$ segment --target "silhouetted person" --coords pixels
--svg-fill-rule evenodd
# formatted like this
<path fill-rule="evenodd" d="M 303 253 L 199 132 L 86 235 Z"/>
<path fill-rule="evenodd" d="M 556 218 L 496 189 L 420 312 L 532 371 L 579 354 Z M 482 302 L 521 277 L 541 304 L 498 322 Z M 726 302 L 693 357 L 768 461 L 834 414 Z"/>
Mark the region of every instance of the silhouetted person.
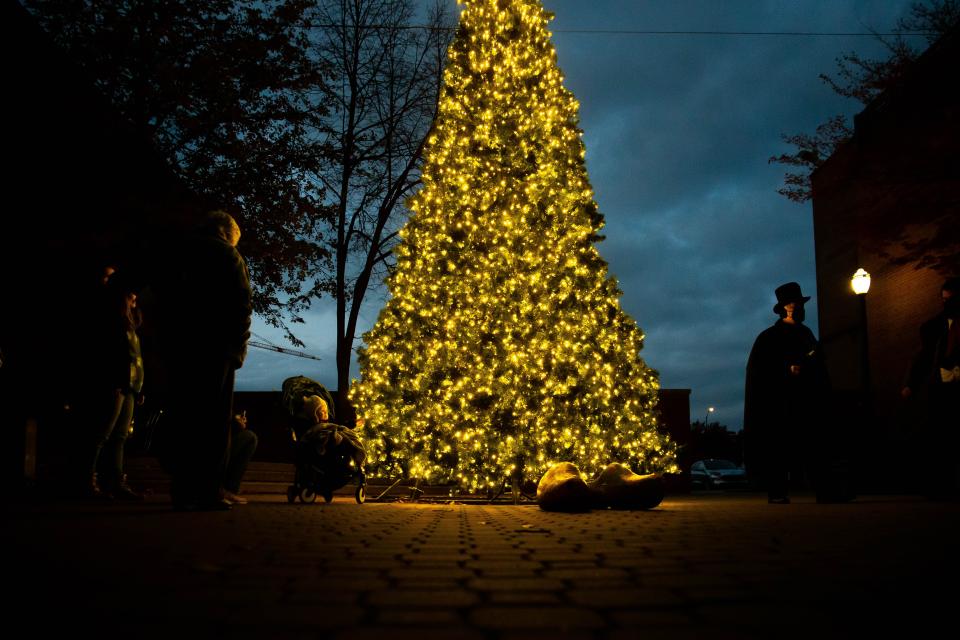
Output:
<path fill-rule="evenodd" d="M 107 497 L 122 500 L 138 500 L 142 498 L 126 484 L 123 470 L 124 448 L 129 432 L 135 406 L 143 401 L 142 390 L 144 379 L 144 369 L 137 329 L 141 323 L 137 302 L 136 287 L 126 278 L 112 273 L 106 275 L 103 282 L 105 301 L 104 326 L 97 329 L 96 378 L 87 390 L 92 395 L 85 400 L 92 411 L 88 414 L 92 421 L 93 441 L 92 455 L 88 459 L 87 475 L 90 479 L 90 494 L 102 493 Z"/>
<path fill-rule="evenodd" d="M 96 473 L 100 452 L 118 417 L 120 399 L 116 391 L 127 386 L 122 376 L 127 356 L 125 347 L 127 321 L 123 288 L 128 288 L 117 273 L 117 265 L 112 261 L 104 261 L 84 278 L 70 306 L 76 310 L 74 319 L 65 328 L 65 355 L 64 359 L 66 404 L 70 407 L 72 420 L 63 445 L 69 453 L 71 477 L 68 492 L 77 497 L 98 498 L 106 496 L 101 492 Z M 134 323 L 137 316 L 131 315 L 129 320 Z M 127 363 L 126 378 L 130 375 Z M 109 448 L 119 443 L 114 441 Z"/>
<path fill-rule="evenodd" d="M 248 465 L 257 448 L 258 439 L 255 433 L 249 429 L 245 410 L 243 413 L 234 415 L 232 425 L 230 450 L 223 487 L 223 499 L 230 504 L 244 504 L 248 501 L 240 495 L 242 480 Z"/>
<path fill-rule="evenodd" d="M 960 469 L 957 458 L 960 441 L 960 377 L 960 286 L 960 278 L 954 277 L 945 281 L 941 288 L 942 312 L 925 322 L 920 329 L 920 347 L 909 367 L 906 384 L 900 394 L 905 398 L 919 397 L 927 413 L 921 421 L 920 455 L 924 457 L 924 489 L 930 495 L 957 495 L 960 490 Z"/>
<path fill-rule="evenodd" d="M 176 509 L 222 510 L 231 508 L 220 496 L 229 449 L 235 372 L 244 362 L 252 312 L 251 293 L 246 266 L 236 247 L 240 237 L 240 227 L 227 212 L 215 211 L 207 215 L 199 233 L 189 242 L 181 255 L 171 256 L 174 272 L 159 303 L 164 307 L 165 350 L 168 358 L 168 406 L 161 458 L 172 474 L 171 496 Z"/>
<path fill-rule="evenodd" d="M 781 318 L 757 337 L 750 354 L 747 366 L 744 425 L 747 448 L 747 467 L 753 478 L 765 480 L 770 503 L 788 503 L 789 475 L 791 470 L 803 469 L 811 473 L 820 455 L 815 440 L 816 432 L 828 419 L 826 407 L 829 391 L 829 383 L 819 344 L 810 329 L 803 325 L 805 314 L 804 305 L 811 298 L 802 295 L 799 283 L 791 282 L 776 288 L 777 303 L 773 309 Z"/>

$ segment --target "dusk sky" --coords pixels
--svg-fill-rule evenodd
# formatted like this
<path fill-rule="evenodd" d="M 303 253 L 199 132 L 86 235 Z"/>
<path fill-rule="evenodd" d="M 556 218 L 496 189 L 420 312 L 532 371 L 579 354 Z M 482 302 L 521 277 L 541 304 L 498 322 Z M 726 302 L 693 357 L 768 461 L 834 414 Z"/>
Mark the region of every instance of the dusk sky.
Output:
<path fill-rule="evenodd" d="M 575 33 L 571 30 L 860 33 L 891 30 L 909 8 L 910 0 L 545 0 L 544 5 L 557 16 L 550 27 L 566 85 L 580 101 L 588 172 L 607 225 L 599 249 L 624 292 L 622 305 L 647 335 L 642 357 L 659 372 L 662 388 L 691 388 L 691 420 L 703 419 L 709 405 L 717 409 L 711 418 L 738 430 L 742 426 L 743 370 L 755 335 L 774 322 L 775 287 L 795 279 L 812 299 L 807 322 L 817 334 L 812 206 L 791 203 L 777 193 L 786 167 L 767 163 L 770 156 L 792 150 L 780 138 L 782 133 L 811 132 L 829 116 L 860 111 L 858 103 L 840 98 L 818 79 L 818 73 L 835 71 L 835 58 L 850 51 L 880 56 L 883 48 L 873 37 L 827 36 Z M 306 375 L 335 388 L 335 320 L 331 304 L 318 302 L 294 331 L 306 343 L 305 352 L 322 357 L 321 363 L 253 348 L 237 377 L 237 390 L 278 390 L 286 376 Z M 359 335 L 372 325 L 387 294 L 373 291 L 364 307 Z M 286 347 L 281 333 L 254 319 L 254 330 L 258 337 Z M 912 39 L 921 48 L 927 41 Z"/>

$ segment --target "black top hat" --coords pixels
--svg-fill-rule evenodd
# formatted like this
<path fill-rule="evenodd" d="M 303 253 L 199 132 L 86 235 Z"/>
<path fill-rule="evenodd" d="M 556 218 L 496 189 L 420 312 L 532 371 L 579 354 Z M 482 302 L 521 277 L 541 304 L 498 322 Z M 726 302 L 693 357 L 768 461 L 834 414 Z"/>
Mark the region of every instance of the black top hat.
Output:
<path fill-rule="evenodd" d="M 808 296 L 803 296 L 799 283 L 795 282 L 789 282 L 778 287 L 775 292 L 778 302 L 773 308 L 774 313 L 781 314 L 782 306 L 793 302 L 806 302 L 812 299 Z"/>

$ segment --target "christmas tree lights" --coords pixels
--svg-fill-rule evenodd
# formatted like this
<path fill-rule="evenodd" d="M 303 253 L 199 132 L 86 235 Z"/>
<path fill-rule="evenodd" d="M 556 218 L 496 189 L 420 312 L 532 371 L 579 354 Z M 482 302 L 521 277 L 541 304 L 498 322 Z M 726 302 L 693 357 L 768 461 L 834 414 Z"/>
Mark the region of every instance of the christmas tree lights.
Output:
<path fill-rule="evenodd" d="M 578 103 L 564 87 L 547 26 L 550 16 L 537 0 L 469 0 L 461 13 L 459 29 L 449 51 L 438 115 L 425 150 L 421 189 L 408 203 L 413 212 L 395 252 L 396 266 L 387 282 L 391 295 L 360 351 L 362 379 L 354 384 L 350 395 L 365 423 L 361 430 L 374 474 L 412 476 L 430 482 L 453 482 L 469 490 L 495 488 L 510 480 L 535 480 L 555 462 L 571 461 L 590 474 L 614 460 L 630 464 L 636 471 L 676 471 L 673 444 L 656 429 L 657 374 L 638 356 L 644 336 L 619 304 L 621 292 L 595 247 L 603 223 L 588 180 L 578 122 Z"/>

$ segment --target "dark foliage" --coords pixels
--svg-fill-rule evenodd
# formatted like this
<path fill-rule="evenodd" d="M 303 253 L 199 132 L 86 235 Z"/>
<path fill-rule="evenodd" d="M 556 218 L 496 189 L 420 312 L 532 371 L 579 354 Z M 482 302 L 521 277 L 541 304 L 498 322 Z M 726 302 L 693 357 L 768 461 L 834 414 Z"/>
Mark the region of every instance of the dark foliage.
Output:
<path fill-rule="evenodd" d="M 423 16 L 417 16 L 417 4 L 410 0 L 318 0 L 310 12 L 312 54 L 331 73 L 331 81 L 322 87 L 322 102 L 329 107 L 329 114 L 323 119 L 326 141 L 333 153 L 324 155 L 309 178 L 324 189 L 334 215 L 327 242 L 335 263 L 332 292 L 337 301 L 337 363 L 340 400 L 345 401 L 360 308 L 369 289 L 380 281 L 391 264 L 391 251 L 406 215 L 405 201 L 419 183 L 421 151 L 435 116 L 446 49 L 452 34 L 449 17 L 440 1 Z"/>
<path fill-rule="evenodd" d="M 853 52 L 838 57 L 836 75 L 820 74 L 820 79 L 839 95 L 856 100 L 865 106 L 885 90 L 897 84 L 911 64 L 922 52 L 899 35 L 891 39 L 878 35 L 877 39 L 886 47 L 887 56 L 875 60 Z M 785 174 L 783 186 L 777 192 L 796 202 L 805 202 L 811 198 L 811 175 L 836 149 L 853 136 L 853 128 L 844 115 L 837 115 L 818 126 L 813 134 L 783 134 L 782 139 L 795 148 L 794 152 L 771 157 L 768 162 L 786 165 L 792 169 Z M 960 0 L 926 0 L 911 4 L 908 16 L 899 20 L 896 27 L 901 33 L 925 33 L 929 44 L 956 26 L 960 20 Z"/>
<path fill-rule="evenodd" d="M 743 440 L 742 431 L 735 432 L 729 431 L 727 427 L 716 422 L 706 423 L 697 420 L 691 424 L 691 430 L 689 440 L 685 447 L 685 457 L 692 461 L 704 459 L 722 459 L 729 460 L 737 464 L 743 464 Z"/>
<path fill-rule="evenodd" d="M 323 190 L 303 179 L 326 150 L 317 129 L 325 110 L 315 91 L 324 81 L 324 69 L 311 57 L 302 17 L 312 3 L 305 0 L 119 0 L 107 3 L 76 0 L 26 0 L 26 5 L 56 42 L 77 61 L 119 112 L 132 123 L 138 135 L 152 143 L 193 191 L 220 207 L 230 210 L 239 220 L 244 232 L 240 247 L 249 264 L 255 289 L 254 309 L 269 322 L 283 327 L 319 293 L 330 290 L 329 253 L 320 241 L 331 211 L 323 202 Z"/>

